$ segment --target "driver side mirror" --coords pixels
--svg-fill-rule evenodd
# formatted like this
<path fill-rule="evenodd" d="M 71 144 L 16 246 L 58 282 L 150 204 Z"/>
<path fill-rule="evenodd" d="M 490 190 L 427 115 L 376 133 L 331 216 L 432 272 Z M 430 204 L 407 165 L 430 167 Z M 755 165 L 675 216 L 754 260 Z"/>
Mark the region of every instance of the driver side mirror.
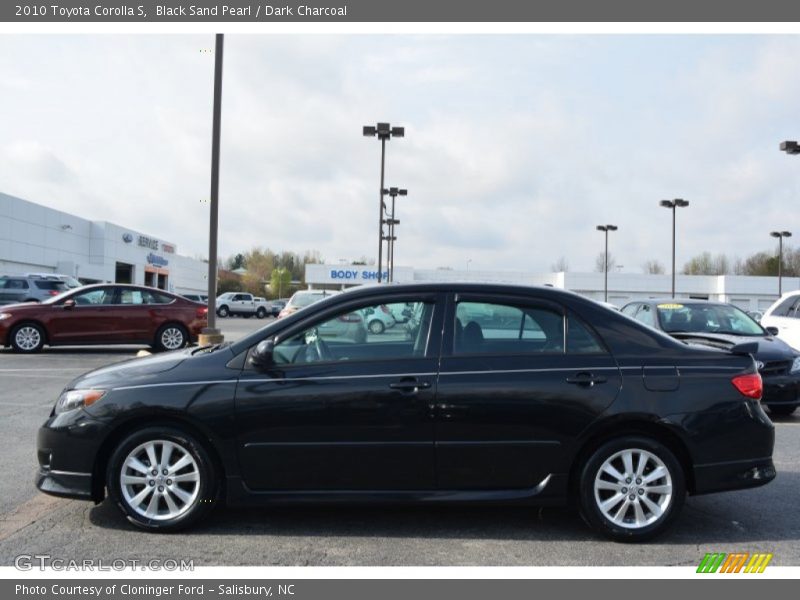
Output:
<path fill-rule="evenodd" d="M 75 300 L 70 298 L 70 299 L 65 300 L 62 304 L 63 308 L 68 310 L 74 308 L 76 304 Z"/>
<path fill-rule="evenodd" d="M 769 326 L 765 328 L 768 333 L 773 336 L 777 336 L 779 334 L 779 330 L 777 327 L 773 326 Z"/>
<path fill-rule="evenodd" d="M 260 342 L 251 353 L 249 361 L 251 365 L 257 368 L 266 368 L 272 365 L 274 361 L 273 358 L 274 342 L 271 338 Z"/>

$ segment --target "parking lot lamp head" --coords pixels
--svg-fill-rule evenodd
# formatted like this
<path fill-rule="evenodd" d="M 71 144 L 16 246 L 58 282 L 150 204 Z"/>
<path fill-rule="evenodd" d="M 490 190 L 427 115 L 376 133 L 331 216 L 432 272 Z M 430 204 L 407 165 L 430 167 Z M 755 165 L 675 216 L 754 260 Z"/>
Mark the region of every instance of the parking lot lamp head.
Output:
<path fill-rule="evenodd" d="M 797 141 L 785 141 L 780 143 L 780 150 L 788 154 L 793 155 L 800 154 L 800 146 Z"/>

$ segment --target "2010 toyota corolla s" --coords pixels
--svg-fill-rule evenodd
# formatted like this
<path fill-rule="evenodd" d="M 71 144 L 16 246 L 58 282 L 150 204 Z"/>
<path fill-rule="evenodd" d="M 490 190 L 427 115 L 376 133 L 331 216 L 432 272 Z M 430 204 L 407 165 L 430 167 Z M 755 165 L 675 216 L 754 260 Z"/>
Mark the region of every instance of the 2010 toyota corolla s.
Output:
<path fill-rule="evenodd" d="M 725 352 L 689 346 L 575 294 L 554 289 L 473 284 L 369 286 L 333 296 L 274 323 L 233 344 L 195 348 L 134 360 L 93 371 L 69 383 L 38 435 L 38 488 L 51 494 L 103 501 L 106 491 L 132 523 L 148 530 L 171 530 L 194 524 L 219 502 L 237 506 L 306 502 L 514 502 L 543 505 L 575 500 L 585 521 L 614 540 L 642 541 L 666 529 L 678 515 L 686 495 L 760 486 L 776 477 L 772 459 L 774 427 L 760 406 L 761 380 L 746 346 Z M 359 311 L 384 305 L 408 311 L 408 322 L 362 339 L 338 335 L 331 322 L 346 322 Z"/>

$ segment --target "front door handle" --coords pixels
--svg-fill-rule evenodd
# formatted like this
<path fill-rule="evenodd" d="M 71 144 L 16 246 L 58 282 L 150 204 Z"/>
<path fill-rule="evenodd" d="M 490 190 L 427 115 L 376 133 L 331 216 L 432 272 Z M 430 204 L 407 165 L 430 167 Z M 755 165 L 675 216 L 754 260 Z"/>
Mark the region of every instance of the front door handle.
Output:
<path fill-rule="evenodd" d="M 427 382 L 421 382 L 416 379 L 405 379 L 400 381 L 390 383 L 389 388 L 410 394 L 414 394 L 418 393 L 420 389 L 427 389 L 431 387 L 431 384 Z"/>
<path fill-rule="evenodd" d="M 593 387 L 593 385 L 607 382 L 607 378 L 602 376 L 596 376 L 589 372 L 580 372 L 573 376 L 566 378 L 566 383 L 588 387 Z"/>

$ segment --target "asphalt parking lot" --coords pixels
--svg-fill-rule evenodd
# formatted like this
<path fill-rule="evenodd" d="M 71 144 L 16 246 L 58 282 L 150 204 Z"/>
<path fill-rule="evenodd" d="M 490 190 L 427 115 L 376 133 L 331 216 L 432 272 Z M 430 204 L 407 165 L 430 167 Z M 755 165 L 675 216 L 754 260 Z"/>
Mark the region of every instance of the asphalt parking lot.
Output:
<path fill-rule="evenodd" d="M 19 554 L 48 554 L 57 559 L 193 559 L 195 566 L 206 565 L 697 565 L 706 552 L 773 552 L 773 565 L 800 565 L 800 504 L 795 500 L 800 486 L 800 414 L 776 420 L 775 461 L 779 477 L 769 485 L 752 490 L 689 498 L 677 525 L 664 536 L 649 544 L 636 546 L 610 543 L 595 536 L 572 510 L 481 507 L 408 507 L 374 508 L 352 507 L 286 508 L 263 510 L 217 510 L 207 522 L 189 532 L 157 536 L 132 529 L 114 506 L 54 498 L 38 493 L 33 484 L 36 430 L 46 418 L 65 383 L 86 370 L 133 357 L 138 347 L 86 349 L 58 348 L 31 357 L 0 350 L 0 432 L 4 450 L 0 457 L 0 565 L 11 565 Z M 272 320 L 229 318 L 218 321 L 227 339 L 236 339 Z"/>

